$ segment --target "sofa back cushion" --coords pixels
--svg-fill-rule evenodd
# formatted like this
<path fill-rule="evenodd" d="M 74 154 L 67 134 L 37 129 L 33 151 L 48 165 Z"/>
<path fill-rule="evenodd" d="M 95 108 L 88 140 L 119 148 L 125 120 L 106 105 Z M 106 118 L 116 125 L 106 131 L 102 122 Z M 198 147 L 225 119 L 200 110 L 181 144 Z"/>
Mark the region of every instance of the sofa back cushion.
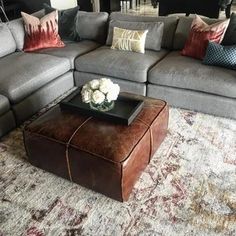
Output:
<path fill-rule="evenodd" d="M 230 20 L 229 25 L 225 34 L 224 38 L 222 42 L 223 45 L 235 45 L 236 43 L 236 13 L 232 13 L 230 17 Z"/>
<path fill-rule="evenodd" d="M 174 36 L 177 25 L 178 19 L 178 17 L 174 16 L 164 17 L 166 16 L 153 17 L 145 16 L 141 16 L 126 14 L 117 12 L 113 12 L 110 16 L 110 20 L 124 21 L 133 22 L 163 22 L 164 24 L 163 35 L 161 48 L 172 49 Z"/>
<path fill-rule="evenodd" d="M 16 44 L 17 51 L 18 50 L 23 50 L 24 45 L 24 41 L 25 33 L 23 20 L 22 18 L 18 18 L 18 19 L 13 20 L 8 23 L 8 26 L 11 31 L 12 34 L 15 40 Z M 36 12 L 32 14 L 32 15 L 36 17 L 41 18 L 45 15 L 45 11 L 43 10 Z"/>
<path fill-rule="evenodd" d="M 189 35 L 191 29 L 191 25 L 193 21 L 194 17 L 192 16 L 188 17 L 180 17 L 178 23 L 174 38 L 173 47 L 174 50 L 182 50 L 184 47 L 187 39 Z M 212 19 L 204 17 L 202 17 L 203 21 L 210 25 L 220 21 L 219 19 Z"/>
<path fill-rule="evenodd" d="M 78 11 L 77 15 L 76 24 L 76 30 L 78 34 L 80 39 L 92 40 L 98 42 L 102 44 L 105 44 L 106 36 L 107 36 L 108 18 L 108 13 L 104 12 L 98 12 L 100 13 L 94 12 L 90 12 Z"/>
<path fill-rule="evenodd" d="M 5 23 L 0 23 L 0 57 L 2 57 L 9 54 L 14 52 L 16 49 L 16 44 L 14 39 L 12 35 L 10 30 Z"/>
<path fill-rule="evenodd" d="M 126 21 L 110 20 L 109 25 L 108 34 L 106 43 L 107 45 L 111 45 L 113 38 L 113 33 L 114 27 L 123 28 L 123 29 L 132 30 L 148 30 L 147 37 L 146 35 L 145 49 L 147 49 L 159 51 L 161 48 L 162 39 L 163 35 L 164 23 L 162 22 L 130 22 Z"/>

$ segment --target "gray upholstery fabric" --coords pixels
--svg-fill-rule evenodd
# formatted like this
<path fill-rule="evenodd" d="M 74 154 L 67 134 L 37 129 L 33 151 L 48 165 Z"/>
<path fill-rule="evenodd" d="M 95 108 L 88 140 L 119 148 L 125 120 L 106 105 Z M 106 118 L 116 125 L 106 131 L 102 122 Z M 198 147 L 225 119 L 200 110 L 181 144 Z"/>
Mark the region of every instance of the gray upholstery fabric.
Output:
<path fill-rule="evenodd" d="M 118 83 L 120 87 L 122 92 L 129 92 L 141 95 L 146 95 L 146 84 L 142 83 L 139 83 L 123 80 L 112 77 L 107 77 L 105 78 L 110 78 L 113 82 Z M 102 75 L 79 72 L 75 71 L 74 74 L 75 81 L 75 85 L 78 87 L 82 86 L 89 81 L 93 80 L 94 79 L 98 79 L 102 78 Z"/>
<path fill-rule="evenodd" d="M 80 38 L 80 39 L 84 39 L 93 40 L 98 42 L 104 44 L 106 39 L 108 22 L 108 13 L 104 12 L 98 12 L 100 13 L 92 12 L 88 12 L 78 11 L 77 15 L 76 26 L 76 30 Z"/>
<path fill-rule="evenodd" d="M 177 26 L 178 18 L 179 17 L 173 16 L 166 17 L 164 16 L 154 17 L 142 16 L 138 16 L 127 14 L 117 12 L 113 12 L 112 14 L 111 12 L 110 19 L 113 20 L 125 21 L 138 22 L 163 22 L 164 24 L 164 29 L 162 43 L 162 48 L 171 49 L 172 49 L 175 31 Z"/>
<path fill-rule="evenodd" d="M 12 107 L 16 117 L 18 125 L 30 117 L 48 104 L 53 101 L 67 91 L 74 87 L 73 72 L 69 72 L 65 74 L 52 81 L 32 94 L 22 101 Z"/>
<path fill-rule="evenodd" d="M 0 59 L 0 93 L 6 96 L 13 103 L 18 103 L 27 96 L 54 79 L 70 70 L 70 64 L 69 60 L 65 58 L 61 58 L 48 55 L 31 53 L 24 53 L 20 52 L 12 54 Z"/>
<path fill-rule="evenodd" d="M 6 134 L 14 128 L 16 127 L 16 125 L 13 113 L 12 111 L 7 111 L 9 112 L 2 114 L 4 115 L 0 115 L 0 138 L 4 135 Z"/>
<path fill-rule="evenodd" d="M 122 79 L 139 82 L 147 82 L 147 72 L 153 65 L 164 57 L 168 53 L 164 49 L 159 52 L 151 51 L 146 50 L 145 54 L 138 53 L 126 51 L 113 50 L 106 46 L 103 46 L 89 53 L 78 58 L 75 62 L 75 66 L 77 71 L 98 74 L 105 76 L 110 76 Z"/>
<path fill-rule="evenodd" d="M 0 96 L 0 115 L 5 113 L 10 110 L 10 105 L 9 101 L 5 96 L 1 95 Z"/>
<path fill-rule="evenodd" d="M 148 81 L 154 84 L 168 86 L 200 91 L 229 97 L 236 98 L 236 71 L 223 68 L 204 65 L 201 61 L 188 57 L 181 56 L 180 52 L 176 51 L 168 54 L 163 60 L 150 70 L 148 77 Z"/>
<path fill-rule="evenodd" d="M 133 22 L 123 21 L 111 20 L 109 23 L 109 27 L 106 45 L 110 45 L 112 44 L 114 27 L 122 28 L 132 30 L 148 30 L 145 43 L 145 49 L 147 49 L 159 51 L 161 48 L 162 39 L 163 35 L 164 23 L 162 22 Z"/>
<path fill-rule="evenodd" d="M 36 17 L 41 18 L 44 16 L 45 16 L 45 9 L 42 9 L 36 12 L 32 13 L 32 15 Z"/>
<path fill-rule="evenodd" d="M 193 19 L 193 17 L 180 17 L 178 23 L 175 34 L 174 38 L 173 49 L 176 50 L 182 50 L 184 47 L 186 41 L 190 32 L 191 26 Z M 219 21 L 218 19 L 212 19 L 204 17 L 201 18 L 208 24 L 212 24 L 215 23 Z"/>
<path fill-rule="evenodd" d="M 11 53 L 15 52 L 16 48 L 16 44 L 14 39 L 11 33 L 11 32 L 5 23 L 0 23 L 0 57 L 2 57 Z"/>
<path fill-rule="evenodd" d="M 20 19 L 16 19 L 9 22 L 8 26 L 11 31 L 12 34 L 15 40 L 16 44 L 17 51 L 18 50 L 22 50 L 24 45 L 24 37 L 25 35 L 23 22 L 22 18 L 18 18 Z"/>
<path fill-rule="evenodd" d="M 188 109 L 196 111 L 210 114 L 229 118 L 236 119 L 236 99 L 215 95 L 195 91 L 176 88 L 169 88 L 171 87 L 153 85 L 149 84 L 147 90 L 147 96 L 165 100 L 172 106 Z"/>
<path fill-rule="evenodd" d="M 0 96 L 0 115 L 5 113 L 10 110 L 10 104 L 7 98 L 1 95 Z"/>
<path fill-rule="evenodd" d="M 24 45 L 24 38 L 25 34 L 23 20 L 22 18 L 18 18 L 18 19 L 13 20 L 8 23 L 8 26 L 11 31 L 12 34 L 14 38 L 16 43 L 16 47 L 18 50 L 22 50 Z M 32 14 L 33 15 L 39 18 L 41 18 L 43 17 L 45 13 L 44 10 L 41 10 Z"/>
<path fill-rule="evenodd" d="M 36 52 L 47 54 L 60 57 L 65 57 L 69 59 L 70 60 L 71 68 L 72 69 L 74 69 L 74 62 L 75 58 L 95 49 L 101 45 L 93 41 L 85 40 L 84 41 L 67 43 L 66 42 L 66 46 L 63 48 L 55 48 L 43 49 Z"/>

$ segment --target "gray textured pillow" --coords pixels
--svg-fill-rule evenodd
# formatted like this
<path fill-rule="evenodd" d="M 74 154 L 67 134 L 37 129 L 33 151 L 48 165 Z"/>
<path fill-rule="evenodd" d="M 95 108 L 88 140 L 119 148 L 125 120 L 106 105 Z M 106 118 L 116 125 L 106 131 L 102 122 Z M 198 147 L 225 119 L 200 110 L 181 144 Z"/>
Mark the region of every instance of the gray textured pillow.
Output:
<path fill-rule="evenodd" d="M 93 40 L 100 43 L 105 43 L 107 32 L 108 17 L 108 13 L 104 12 L 100 12 L 98 13 L 94 12 L 90 12 L 78 11 L 77 15 L 76 26 L 76 30 L 80 38 L 80 39 L 84 39 Z"/>
<path fill-rule="evenodd" d="M 0 23 L 0 33 L 1 37 L 0 38 L 0 57 L 2 57 L 14 52 L 15 52 L 16 48 L 16 44 L 14 39 L 11 33 L 11 32 L 5 23 Z"/>
<path fill-rule="evenodd" d="M 145 49 L 148 49 L 158 51 L 161 49 L 162 38 L 163 34 L 164 24 L 163 22 L 131 22 L 125 21 L 111 20 L 109 24 L 109 29 L 106 44 L 111 46 L 113 37 L 113 31 L 114 27 L 116 27 L 131 30 L 148 30 L 148 31 L 145 44 Z"/>

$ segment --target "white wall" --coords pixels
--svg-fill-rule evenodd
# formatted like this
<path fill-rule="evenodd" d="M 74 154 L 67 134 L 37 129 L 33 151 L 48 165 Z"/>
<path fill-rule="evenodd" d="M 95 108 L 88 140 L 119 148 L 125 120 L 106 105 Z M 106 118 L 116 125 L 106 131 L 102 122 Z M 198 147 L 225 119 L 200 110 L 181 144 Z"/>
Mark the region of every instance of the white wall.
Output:
<path fill-rule="evenodd" d="M 77 6 L 77 0 L 50 0 L 51 2 L 51 6 L 57 9 L 65 9 L 72 8 L 76 6 Z"/>

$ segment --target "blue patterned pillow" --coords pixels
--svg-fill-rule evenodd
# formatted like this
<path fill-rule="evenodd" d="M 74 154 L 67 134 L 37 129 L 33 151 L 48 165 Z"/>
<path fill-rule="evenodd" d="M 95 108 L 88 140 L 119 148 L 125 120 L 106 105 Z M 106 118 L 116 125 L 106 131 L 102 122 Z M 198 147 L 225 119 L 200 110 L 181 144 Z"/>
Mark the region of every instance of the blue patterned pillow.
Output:
<path fill-rule="evenodd" d="M 232 69 L 236 69 L 236 45 L 230 46 L 223 46 L 219 44 L 213 42 L 209 42 L 204 59 L 203 58 L 203 63 L 208 65 L 212 65 L 224 67 Z"/>

